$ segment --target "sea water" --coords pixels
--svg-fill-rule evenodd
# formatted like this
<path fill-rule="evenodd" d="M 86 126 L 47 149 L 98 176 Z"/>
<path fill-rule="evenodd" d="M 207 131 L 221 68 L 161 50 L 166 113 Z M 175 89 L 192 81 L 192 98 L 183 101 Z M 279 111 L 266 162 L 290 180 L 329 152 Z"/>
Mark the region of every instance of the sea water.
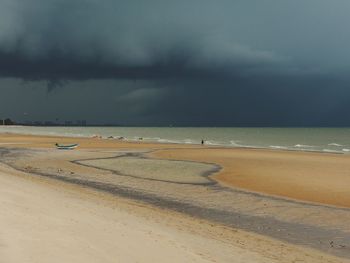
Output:
<path fill-rule="evenodd" d="M 220 128 L 194 128 L 188 127 L 184 128 L 170 127 L 43 127 L 21 126 L 0 126 L 0 133 L 12 133 L 42 135 L 52 135 L 76 137 L 91 137 L 95 135 L 101 136 L 105 138 L 111 137 L 115 138 L 122 137 L 129 141 L 136 141 L 140 139 L 147 142 L 194 144 L 200 144 L 202 139 L 204 140 L 206 145 L 230 147 L 244 147 L 310 151 L 315 151 L 341 153 L 346 153 L 350 154 L 350 128 Z"/>

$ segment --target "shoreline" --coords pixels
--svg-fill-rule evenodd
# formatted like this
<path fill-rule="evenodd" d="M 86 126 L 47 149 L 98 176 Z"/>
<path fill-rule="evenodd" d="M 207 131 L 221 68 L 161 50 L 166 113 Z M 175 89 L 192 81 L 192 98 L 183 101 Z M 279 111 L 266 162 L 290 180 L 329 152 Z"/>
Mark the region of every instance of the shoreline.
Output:
<path fill-rule="evenodd" d="M 220 148 L 229 149 L 247 149 L 260 150 L 279 151 L 284 152 L 284 151 L 312 153 L 336 154 L 345 155 L 350 154 L 350 150 L 346 149 L 338 150 L 325 149 L 321 150 L 303 149 L 302 147 L 290 146 L 274 146 L 270 145 L 265 147 L 261 146 L 229 145 L 225 144 L 206 144 L 202 145 L 199 143 L 193 143 L 175 142 L 169 139 L 160 139 L 165 141 L 160 142 L 159 140 L 147 140 L 131 139 L 125 138 L 121 140 L 115 137 L 113 138 L 104 137 L 98 138 L 94 138 L 93 135 L 78 135 L 74 136 L 73 134 L 68 135 L 60 134 L 42 134 L 11 132 L 5 131 L 7 132 L 0 132 L 0 135 L 5 134 L 23 136 L 31 136 L 44 137 L 59 138 L 82 139 L 95 139 L 120 142 L 131 143 L 159 144 L 160 145 L 178 145 L 183 147 L 188 146 L 196 146 L 222 149 Z M 11 126 L 14 127 L 38 127 L 36 126 Z M 40 127 L 46 127 L 44 126 L 37 126 Z M 48 126 L 49 129 L 52 126 Z M 58 126 L 61 127 L 66 127 L 64 126 Z M 318 147 L 316 146 L 310 146 L 313 147 Z"/>

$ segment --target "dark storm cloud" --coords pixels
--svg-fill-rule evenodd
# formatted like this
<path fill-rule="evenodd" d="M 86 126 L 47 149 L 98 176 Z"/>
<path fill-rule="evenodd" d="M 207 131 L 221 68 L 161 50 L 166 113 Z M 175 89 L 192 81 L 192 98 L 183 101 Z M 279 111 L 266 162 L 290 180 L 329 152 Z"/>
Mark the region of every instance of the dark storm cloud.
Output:
<path fill-rule="evenodd" d="M 270 51 L 255 49 L 240 43 L 220 25 L 228 18 L 222 18 L 220 14 L 229 15 L 225 7 L 230 9 L 235 6 L 227 2 L 223 2 L 223 7 L 218 7 L 213 1 L 178 1 L 174 3 L 163 1 L 105 1 L 79 0 L 71 1 L 63 0 L 57 1 L 51 0 L 47 1 L 29 0 L 25 2 L 3 0 L 1 11 L 2 28 L 0 38 L 0 74 L 5 77 L 18 77 L 28 79 L 46 79 L 55 81 L 59 79 L 138 78 L 150 79 L 154 78 L 218 76 L 234 74 L 238 71 L 251 70 L 257 67 L 275 67 L 287 59 Z"/>
<path fill-rule="evenodd" d="M 4 78 L 17 78 L 30 81 L 46 81 L 49 90 L 66 85 L 70 81 L 85 81 L 87 87 L 92 80 L 129 80 L 142 82 L 130 86 L 129 93 L 118 95 L 118 88 L 114 89 L 118 104 L 126 106 L 136 101 L 138 114 L 152 116 L 154 123 L 164 123 L 171 119 L 177 120 L 181 124 L 188 125 L 196 121 L 200 125 L 237 125 L 268 125 L 321 124 L 335 118 L 340 111 L 347 111 L 346 99 L 349 93 L 345 87 L 349 82 L 347 76 L 350 63 L 350 33 L 346 29 L 350 21 L 347 11 L 350 7 L 350 2 L 318 0 L 300 1 L 278 1 L 180 0 L 176 1 L 106 0 L 0 0 L 0 76 Z M 348 122 L 343 119 L 332 124 Z"/>
<path fill-rule="evenodd" d="M 60 77 L 70 79 L 135 77 L 148 78 L 199 74 L 202 70 L 204 75 L 211 71 L 215 75 L 218 71 L 227 75 L 237 72 L 247 73 L 269 73 L 279 70 L 286 74 L 290 71 L 316 71 L 335 68 L 349 61 L 349 54 L 344 52 L 350 39 L 350 34 L 342 29 L 349 19 L 345 11 L 350 5 L 344 1 L 336 1 L 329 4 L 325 1 L 292 1 L 281 3 L 274 1 L 236 1 L 186 0 L 174 1 L 106 0 L 102 1 L 92 0 L 26 0 L 2 0 L 0 4 L 0 72 L 3 76 L 33 78 L 55 78 Z M 323 60 L 328 61 L 327 66 L 317 63 Z"/>

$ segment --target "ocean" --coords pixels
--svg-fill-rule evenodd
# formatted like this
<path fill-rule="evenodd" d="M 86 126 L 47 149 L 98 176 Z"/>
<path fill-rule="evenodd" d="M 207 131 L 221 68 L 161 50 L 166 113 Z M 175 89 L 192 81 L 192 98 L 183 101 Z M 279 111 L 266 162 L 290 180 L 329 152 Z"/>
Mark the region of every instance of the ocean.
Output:
<path fill-rule="evenodd" d="M 346 153 L 350 154 L 350 128 L 220 128 L 197 128 L 157 127 L 43 127 L 21 126 L 0 126 L 0 133 L 12 133 L 42 135 L 53 135 L 77 137 L 91 137 L 98 134 L 104 138 L 112 137 L 123 137 L 127 140 L 131 141 L 135 141 L 141 138 L 147 142 L 171 143 L 192 144 L 199 144 L 203 138 L 206 145 L 230 147 L 243 147 L 277 149 L 281 149 L 301 151 L 311 151 L 341 153 Z"/>

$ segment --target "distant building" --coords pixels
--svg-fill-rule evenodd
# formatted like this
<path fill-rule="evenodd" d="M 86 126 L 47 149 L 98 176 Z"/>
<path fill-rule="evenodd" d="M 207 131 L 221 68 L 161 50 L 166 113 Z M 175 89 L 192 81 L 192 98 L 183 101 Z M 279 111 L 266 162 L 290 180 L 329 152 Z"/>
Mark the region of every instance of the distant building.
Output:
<path fill-rule="evenodd" d="M 15 123 L 10 119 L 8 118 L 4 120 L 2 120 L 4 119 L 0 120 L 0 125 L 14 125 Z"/>

